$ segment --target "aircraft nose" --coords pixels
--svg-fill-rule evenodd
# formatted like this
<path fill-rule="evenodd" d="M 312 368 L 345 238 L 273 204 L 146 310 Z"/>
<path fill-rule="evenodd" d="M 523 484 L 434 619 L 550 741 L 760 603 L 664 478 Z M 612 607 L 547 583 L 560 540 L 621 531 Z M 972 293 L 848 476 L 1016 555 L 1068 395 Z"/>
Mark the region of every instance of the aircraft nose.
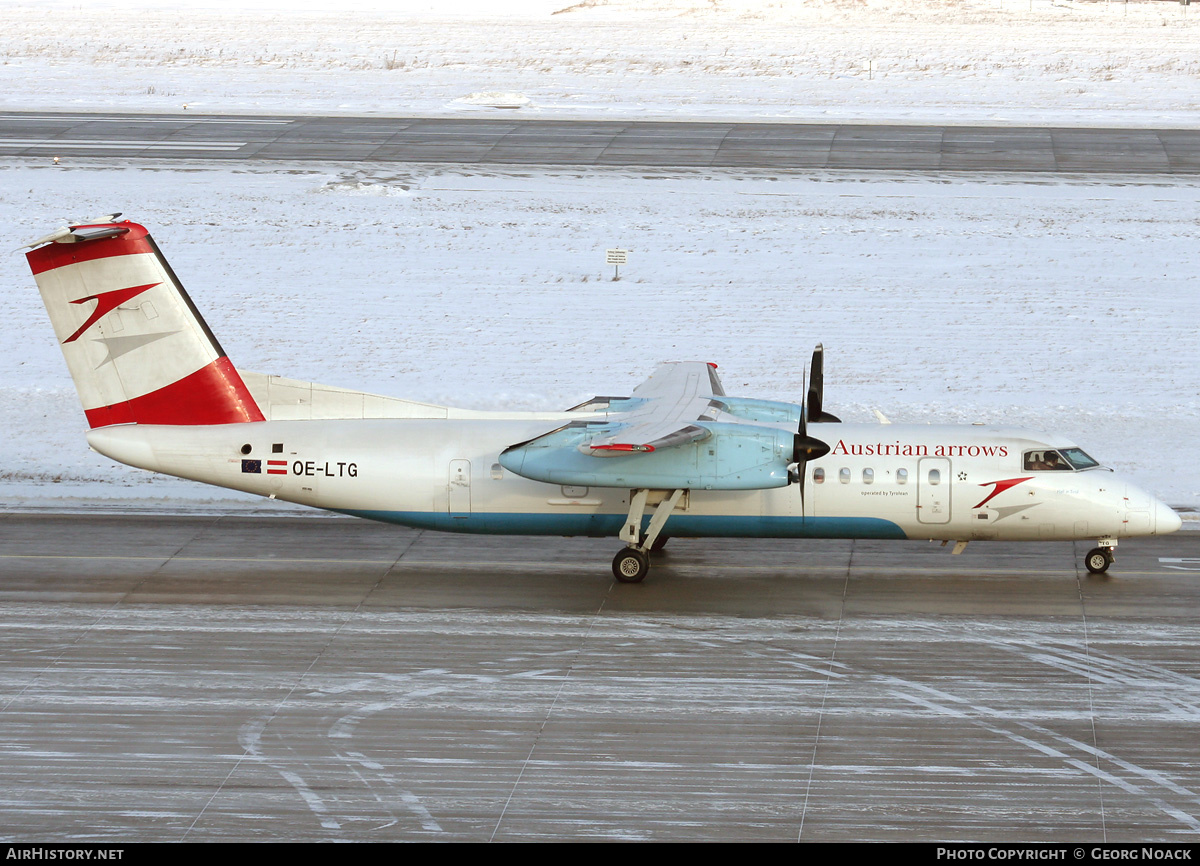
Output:
<path fill-rule="evenodd" d="M 1172 509 L 1164 503 L 1154 499 L 1155 521 L 1155 530 L 1156 534 L 1165 534 L 1177 531 L 1181 528 L 1182 522 L 1180 516 Z"/>

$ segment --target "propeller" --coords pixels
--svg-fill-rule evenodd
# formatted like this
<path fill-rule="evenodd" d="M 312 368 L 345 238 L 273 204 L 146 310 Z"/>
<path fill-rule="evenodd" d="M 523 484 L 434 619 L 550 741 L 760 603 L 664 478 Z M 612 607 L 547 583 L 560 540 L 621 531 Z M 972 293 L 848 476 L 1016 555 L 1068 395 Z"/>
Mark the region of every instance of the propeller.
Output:
<path fill-rule="evenodd" d="M 799 483 L 802 508 L 804 513 L 804 486 L 805 468 L 808 461 L 818 459 L 830 452 L 830 446 L 823 441 L 807 434 L 807 421 L 811 420 L 815 423 L 839 423 L 840 419 L 822 411 L 823 371 L 823 346 L 819 343 L 813 353 L 811 368 L 812 380 L 807 389 L 807 400 L 805 409 L 801 414 L 797 433 L 794 438 L 793 451 L 793 465 L 790 469 L 789 476 L 793 483 Z"/>

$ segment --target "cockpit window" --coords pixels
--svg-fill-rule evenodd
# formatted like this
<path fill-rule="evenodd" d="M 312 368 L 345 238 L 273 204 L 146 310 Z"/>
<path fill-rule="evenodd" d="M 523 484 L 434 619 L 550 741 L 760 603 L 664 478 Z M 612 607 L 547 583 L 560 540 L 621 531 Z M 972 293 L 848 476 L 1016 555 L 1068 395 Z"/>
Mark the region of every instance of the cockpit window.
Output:
<path fill-rule="evenodd" d="M 1061 454 L 1075 469 L 1079 470 L 1086 469 L 1098 466 L 1098 462 L 1093 459 L 1081 449 L 1076 448 L 1061 449 Z"/>
<path fill-rule="evenodd" d="M 1061 454 L 1055 450 L 1046 449 L 1024 452 L 1024 471 L 1052 471 L 1056 470 L 1069 471 L 1073 468 Z"/>

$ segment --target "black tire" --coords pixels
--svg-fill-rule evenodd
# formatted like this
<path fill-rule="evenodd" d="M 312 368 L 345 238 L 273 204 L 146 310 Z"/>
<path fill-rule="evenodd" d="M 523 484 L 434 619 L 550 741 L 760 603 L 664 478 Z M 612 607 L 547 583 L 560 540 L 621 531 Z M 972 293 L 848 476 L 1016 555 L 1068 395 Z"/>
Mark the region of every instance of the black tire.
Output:
<path fill-rule="evenodd" d="M 658 552 L 662 550 L 670 539 L 666 536 L 659 535 L 655 540 L 650 547 L 650 552 Z"/>
<path fill-rule="evenodd" d="M 1102 574 L 1107 571 L 1112 562 L 1111 554 L 1106 550 L 1102 548 L 1094 548 L 1085 555 L 1085 565 L 1088 571 L 1093 574 Z"/>
<path fill-rule="evenodd" d="M 624 583 L 639 583 L 644 579 L 650 568 L 649 557 L 644 553 L 633 548 L 624 548 L 614 558 L 612 564 L 612 571 L 618 581 Z"/>

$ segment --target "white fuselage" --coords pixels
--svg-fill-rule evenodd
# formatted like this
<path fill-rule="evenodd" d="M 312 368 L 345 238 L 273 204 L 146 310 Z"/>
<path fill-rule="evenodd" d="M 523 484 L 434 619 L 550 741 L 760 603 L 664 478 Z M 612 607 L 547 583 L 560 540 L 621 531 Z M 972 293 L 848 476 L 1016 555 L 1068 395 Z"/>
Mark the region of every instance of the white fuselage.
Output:
<path fill-rule="evenodd" d="M 566 487 L 529 480 L 500 467 L 499 453 L 579 415 L 479 414 L 471 418 L 306 420 L 195 426 L 117 425 L 90 430 L 88 443 L 100 453 L 133 466 L 296 503 L 391 522 L 448 531 L 545 535 L 617 535 L 630 507 L 630 488 Z M 1171 509 L 1107 469 L 1041 471 L 1022 469 L 1022 454 L 1032 448 L 1064 448 L 1071 443 L 1025 430 L 980 426 L 809 424 L 808 431 L 832 446 L 829 454 L 806 465 L 802 484 L 780 488 L 748 491 L 687 490 L 662 530 L 665 536 L 831 537 L 1043 540 L 1135 536 L 1175 531 L 1181 524 Z"/>

